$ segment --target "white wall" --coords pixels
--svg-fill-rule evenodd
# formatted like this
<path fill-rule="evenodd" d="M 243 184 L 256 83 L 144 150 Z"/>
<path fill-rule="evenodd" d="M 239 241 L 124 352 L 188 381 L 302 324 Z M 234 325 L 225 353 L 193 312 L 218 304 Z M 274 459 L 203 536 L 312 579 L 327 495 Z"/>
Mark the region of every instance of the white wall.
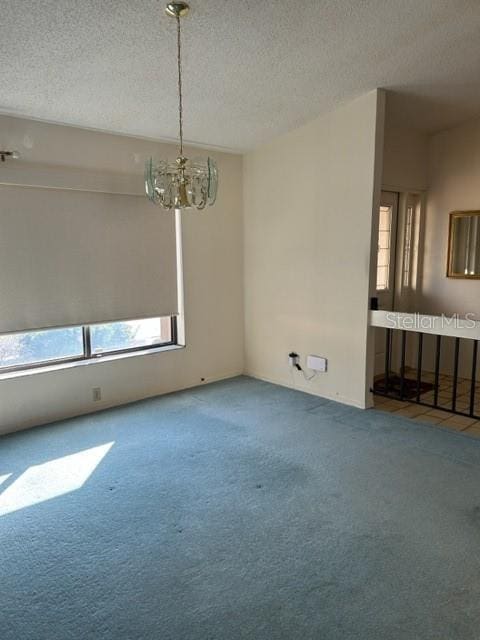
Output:
<path fill-rule="evenodd" d="M 137 356 L 111 362 L 101 362 L 45 373 L 38 373 L 0 381 L 0 433 L 19 429 L 199 384 L 203 378 L 207 381 L 235 375 L 243 372 L 243 258 L 242 235 L 242 158 L 237 155 L 211 152 L 218 162 L 221 182 L 216 205 L 202 213 L 190 212 L 183 213 L 183 239 L 187 347 L 182 350 Z M 46 163 L 54 185 L 61 183 L 68 165 L 78 168 L 79 184 L 87 183 L 91 186 L 99 176 L 119 189 L 124 185 L 127 192 L 143 190 L 143 162 L 148 155 L 176 158 L 176 149 L 172 146 L 145 140 L 41 123 L 22 119 L 0 117 L 0 141 L 3 147 L 18 149 L 22 156 L 15 169 L 0 167 L 0 183 L 3 171 L 16 171 L 31 175 Z M 103 401 L 92 402 L 92 387 L 102 386 Z M 187 149 L 187 154 L 205 155 L 200 149 Z M 158 215 L 173 215 L 157 209 Z"/>
<path fill-rule="evenodd" d="M 371 372 L 365 373 L 373 362 L 367 324 L 369 297 L 372 212 L 378 204 L 383 136 L 384 92 L 372 92 L 246 155 L 244 161 L 245 285 L 246 369 L 249 374 L 361 407 L 365 406 Z M 308 383 L 299 374 L 292 374 L 287 364 L 287 355 L 292 349 L 303 355 L 316 354 L 329 358 L 329 370 Z"/>

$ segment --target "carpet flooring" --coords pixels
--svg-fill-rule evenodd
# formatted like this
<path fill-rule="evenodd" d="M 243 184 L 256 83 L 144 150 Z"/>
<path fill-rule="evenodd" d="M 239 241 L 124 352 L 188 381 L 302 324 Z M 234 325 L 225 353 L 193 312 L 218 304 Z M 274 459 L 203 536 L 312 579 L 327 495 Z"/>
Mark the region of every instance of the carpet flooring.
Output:
<path fill-rule="evenodd" d="M 246 377 L 242 377 L 10 435 L 0 439 L 0 637 L 4 640 L 207 640 L 254 639 L 474 640 L 480 638 L 480 440 L 376 411 L 362 411 Z"/>

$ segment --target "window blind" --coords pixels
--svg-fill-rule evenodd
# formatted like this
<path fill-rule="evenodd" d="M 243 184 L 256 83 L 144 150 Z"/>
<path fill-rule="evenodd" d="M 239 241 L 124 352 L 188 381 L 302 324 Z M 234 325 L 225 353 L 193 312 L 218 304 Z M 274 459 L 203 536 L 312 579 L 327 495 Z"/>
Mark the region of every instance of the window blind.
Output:
<path fill-rule="evenodd" d="M 164 316 L 177 313 L 177 289 L 175 227 L 174 216 L 160 211 L 141 196 L 30 187 L 0 186 L 0 333 L 128 319 Z"/>

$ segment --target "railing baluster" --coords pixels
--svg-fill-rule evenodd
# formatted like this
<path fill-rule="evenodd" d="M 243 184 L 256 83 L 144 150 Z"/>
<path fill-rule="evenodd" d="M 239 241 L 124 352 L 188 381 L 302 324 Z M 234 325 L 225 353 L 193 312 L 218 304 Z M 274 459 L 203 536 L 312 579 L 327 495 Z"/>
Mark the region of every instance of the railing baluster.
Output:
<path fill-rule="evenodd" d="M 416 401 L 420 403 L 421 383 L 422 362 L 423 348 L 423 334 L 419 332 L 418 337 L 418 343 L 417 366 L 417 372 Z"/>
<path fill-rule="evenodd" d="M 459 348 L 460 346 L 460 338 L 456 337 L 455 340 L 454 363 L 453 389 L 452 396 L 452 412 L 456 411 L 457 390 L 458 374 Z"/>
<path fill-rule="evenodd" d="M 389 378 L 390 364 L 391 342 L 391 329 L 387 328 L 386 331 L 385 359 L 385 376 L 384 378 L 385 392 L 388 396 L 389 388 Z"/>
<path fill-rule="evenodd" d="M 472 369 L 471 374 L 470 399 L 470 403 L 469 412 L 470 416 L 473 416 L 475 411 L 475 398 L 476 376 L 477 357 L 478 349 L 478 341 L 473 339 Z"/>
<path fill-rule="evenodd" d="M 400 400 L 403 400 L 404 396 L 405 374 L 405 367 L 406 347 L 406 343 L 407 331 L 403 329 L 402 333 L 401 358 L 400 381 Z"/>
<path fill-rule="evenodd" d="M 478 395 L 480 401 L 480 393 L 477 393 L 477 380 L 480 376 L 477 372 L 480 346 L 480 322 L 476 323 L 475 331 L 470 338 L 472 342 L 471 375 L 469 382 L 462 378 L 467 352 L 470 348 L 469 343 L 462 343 L 461 331 L 449 331 L 439 334 L 434 334 L 435 341 L 434 352 L 433 394 L 425 393 L 425 387 L 431 389 L 432 374 L 424 374 L 422 366 L 430 366 L 425 360 L 430 360 L 430 340 L 425 338 L 424 333 L 415 328 L 410 329 L 392 328 L 386 320 L 373 316 L 372 326 L 384 329 L 385 348 L 384 361 L 384 385 L 378 379 L 372 390 L 374 394 L 397 398 L 403 401 L 415 402 L 421 405 L 480 420 L 480 411 L 476 404 Z M 408 332 L 417 333 L 416 354 L 415 362 L 410 363 L 410 358 L 413 354 L 414 345 L 409 342 Z M 449 337 L 447 355 L 442 347 L 444 335 Z M 444 376 L 441 368 L 445 359 L 449 374 Z M 453 337 L 454 352 L 450 355 L 450 341 Z M 449 399 L 445 392 L 450 387 L 446 385 L 451 383 L 451 394 Z M 416 367 L 416 378 L 413 380 L 414 371 Z M 397 337 L 401 339 L 397 345 Z M 427 385 L 423 379 L 429 380 Z M 445 389 L 440 385 L 445 383 Z M 393 375 L 392 371 L 399 372 Z M 404 314 L 409 316 L 414 314 Z"/>
<path fill-rule="evenodd" d="M 434 406 L 438 408 L 438 401 L 439 379 L 440 364 L 441 350 L 441 335 L 437 335 L 436 344 L 435 366 L 434 397 Z"/>

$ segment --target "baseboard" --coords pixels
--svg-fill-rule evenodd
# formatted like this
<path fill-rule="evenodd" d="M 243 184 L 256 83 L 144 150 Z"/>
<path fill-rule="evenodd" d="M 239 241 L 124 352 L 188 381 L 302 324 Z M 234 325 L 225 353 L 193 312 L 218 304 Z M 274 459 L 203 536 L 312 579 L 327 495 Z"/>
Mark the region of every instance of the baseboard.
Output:
<path fill-rule="evenodd" d="M 360 403 L 347 397 L 325 393 L 320 393 L 311 387 L 306 385 L 289 383 L 282 380 L 276 379 L 259 372 L 251 371 L 245 371 L 244 375 L 260 380 L 288 388 L 300 391 L 314 396 L 323 398 L 361 409 L 365 409 L 367 408 L 365 403 Z"/>
<path fill-rule="evenodd" d="M 243 370 L 236 370 L 231 372 L 226 372 L 216 375 L 210 376 L 205 378 L 204 382 L 200 383 L 196 380 L 177 387 L 144 395 L 128 397 L 121 400 L 103 404 L 94 408 L 89 407 L 85 407 L 85 410 L 75 410 L 71 412 L 66 412 L 47 420 L 39 422 L 32 422 L 28 421 L 11 428 L 7 428 L 0 430 L 0 437 L 5 435 L 51 424 L 65 420 L 97 413 L 117 407 L 125 406 L 136 402 L 165 395 L 198 387 L 243 375 Z"/>

